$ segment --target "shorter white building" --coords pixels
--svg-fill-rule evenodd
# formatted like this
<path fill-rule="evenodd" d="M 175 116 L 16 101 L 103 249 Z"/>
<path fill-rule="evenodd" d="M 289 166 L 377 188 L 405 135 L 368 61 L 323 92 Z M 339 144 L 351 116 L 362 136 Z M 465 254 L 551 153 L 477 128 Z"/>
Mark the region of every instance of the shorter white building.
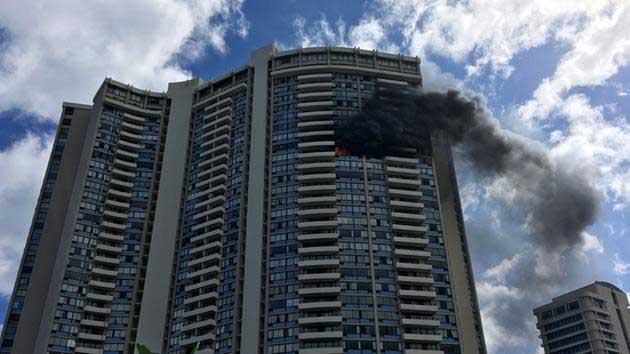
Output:
<path fill-rule="evenodd" d="M 630 322 L 629 304 L 625 292 L 610 283 L 598 281 L 594 283 L 554 298 L 552 302 L 537 308 L 533 311 L 537 319 L 537 326 L 541 334 L 542 344 L 545 354 L 604 353 L 630 353 L 630 339 L 628 329 Z"/>

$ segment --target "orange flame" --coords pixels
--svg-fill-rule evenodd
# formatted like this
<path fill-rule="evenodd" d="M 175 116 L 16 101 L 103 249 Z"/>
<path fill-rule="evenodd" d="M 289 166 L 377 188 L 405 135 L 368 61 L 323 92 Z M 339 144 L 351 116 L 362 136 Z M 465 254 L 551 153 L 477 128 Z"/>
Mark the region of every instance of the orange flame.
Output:
<path fill-rule="evenodd" d="M 348 156 L 350 155 L 350 151 L 347 149 L 343 147 L 335 147 L 335 156 Z"/>

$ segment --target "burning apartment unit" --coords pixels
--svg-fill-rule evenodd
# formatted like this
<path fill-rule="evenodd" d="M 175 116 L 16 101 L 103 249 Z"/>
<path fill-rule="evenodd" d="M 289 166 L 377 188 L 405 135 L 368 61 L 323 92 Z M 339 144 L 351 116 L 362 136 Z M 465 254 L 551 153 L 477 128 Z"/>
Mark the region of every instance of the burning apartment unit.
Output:
<path fill-rule="evenodd" d="M 449 141 L 426 135 L 421 147 L 403 143 L 369 154 L 340 135 L 341 129 L 383 91 L 422 87 L 419 59 L 351 48 L 305 48 L 281 52 L 270 46 L 254 51 L 248 64 L 207 83 L 198 79 L 170 84 L 166 93 L 147 92 L 107 78 L 90 106 L 76 105 L 74 119 L 67 108 L 60 127 L 66 150 L 55 149 L 47 177 L 46 194 L 40 197 L 38 212 L 25 253 L 25 262 L 34 263 L 21 267 L 3 333 L 1 353 L 132 353 L 134 343 L 142 343 L 155 352 L 183 354 L 189 345 L 200 342 L 200 353 L 384 353 L 391 354 L 486 353 L 485 345 Z"/>

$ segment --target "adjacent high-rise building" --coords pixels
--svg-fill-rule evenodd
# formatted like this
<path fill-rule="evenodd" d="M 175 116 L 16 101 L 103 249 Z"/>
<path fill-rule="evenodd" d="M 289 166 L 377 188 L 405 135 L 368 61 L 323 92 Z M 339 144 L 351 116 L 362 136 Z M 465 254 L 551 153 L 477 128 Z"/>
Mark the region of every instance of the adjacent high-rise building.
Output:
<path fill-rule="evenodd" d="M 591 284 L 554 298 L 551 303 L 534 309 L 534 314 L 537 318 L 537 326 L 541 334 L 542 346 L 546 354 L 567 354 L 590 353 L 596 354 L 615 353 L 630 354 L 630 316 L 628 299 L 626 293 L 610 283 L 598 281 Z"/>
<path fill-rule="evenodd" d="M 134 343 L 143 343 L 156 353 L 183 354 L 189 345 L 200 343 L 200 353 L 372 353 L 391 354 L 486 353 L 450 145 L 440 136 L 434 136 L 423 151 L 401 147 L 400 153 L 382 158 L 353 156 L 335 146 L 335 126 L 362 109 L 365 102 L 380 89 L 421 86 L 420 59 L 352 48 L 307 48 L 282 52 L 269 45 L 254 51 L 248 64 L 206 83 L 199 79 L 170 84 L 166 93 L 149 92 L 106 78 L 90 106 L 64 103 L 59 129 L 3 331 L 1 353 L 66 353 L 111 354 L 134 353 Z"/>

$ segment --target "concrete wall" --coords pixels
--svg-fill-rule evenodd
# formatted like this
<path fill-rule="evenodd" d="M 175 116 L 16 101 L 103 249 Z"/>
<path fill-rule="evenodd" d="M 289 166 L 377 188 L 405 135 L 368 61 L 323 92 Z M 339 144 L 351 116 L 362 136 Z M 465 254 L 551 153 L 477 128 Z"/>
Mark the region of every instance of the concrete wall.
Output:
<path fill-rule="evenodd" d="M 65 223 L 71 213 L 71 202 L 73 194 L 78 185 L 78 167 L 86 147 L 88 131 L 95 128 L 95 119 L 89 106 L 79 105 L 72 105 L 75 110 L 65 148 L 63 153 L 56 184 L 52 196 L 47 217 L 44 226 L 31 279 L 25 299 L 23 310 L 18 326 L 13 348 L 13 353 L 44 353 L 50 330 L 49 326 L 53 309 L 57 299 L 50 290 L 56 288 L 55 283 L 59 278 L 59 269 L 55 267 L 59 256 L 67 253 L 67 245 L 72 236 L 71 232 L 64 232 Z"/>
<path fill-rule="evenodd" d="M 245 250 L 245 264 L 244 268 L 241 340 L 241 353 L 258 353 L 260 342 L 260 330 L 262 271 L 262 258 L 264 214 L 266 142 L 267 122 L 267 83 L 268 75 L 267 64 L 270 55 L 274 50 L 272 46 L 267 46 L 252 52 L 251 63 L 254 67 L 253 103 L 252 110 L 251 135 L 249 159 L 249 177 Z"/>
<path fill-rule="evenodd" d="M 182 194 L 184 186 L 187 154 L 193 97 L 193 91 L 203 83 L 199 78 L 187 81 L 169 84 L 168 95 L 172 100 L 171 105 L 155 216 L 143 293 L 143 304 L 141 308 L 136 341 L 145 345 L 154 352 L 162 352 L 166 332 L 168 307 L 176 243 L 180 213 L 182 209 Z"/>
<path fill-rule="evenodd" d="M 482 330 L 474 279 L 471 266 L 471 260 L 468 251 L 468 244 L 463 223 L 463 214 L 459 200 L 458 189 L 450 145 L 445 137 L 436 134 L 432 139 L 434 172 L 436 177 L 438 197 L 442 222 L 445 249 L 446 250 L 455 310 L 460 344 L 463 354 L 482 354 L 486 353 L 485 343 Z M 481 344 L 477 343 L 477 334 L 481 336 Z"/>

